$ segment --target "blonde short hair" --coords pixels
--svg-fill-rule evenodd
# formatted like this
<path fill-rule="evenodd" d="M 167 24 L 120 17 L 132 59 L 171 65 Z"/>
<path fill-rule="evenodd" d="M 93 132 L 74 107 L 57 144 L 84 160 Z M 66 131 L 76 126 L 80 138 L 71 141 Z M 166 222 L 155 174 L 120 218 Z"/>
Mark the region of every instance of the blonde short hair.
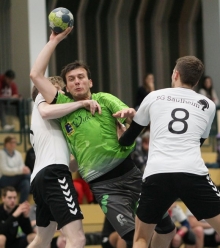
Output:
<path fill-rule="evenodd" d="M 62 90 L 65 86 L 65 84 L 62 78 L 63 77 L 57 76 L 51 76 L 53 77 L 48 77 L 49 81 L 54 85 L 56 85 L 56 84 L 60 86 Z M 37 88 L 35 87 L 37 86 L 33 86 L 32 91 L 32 98 L 34 102 L 39 92 Z"/>

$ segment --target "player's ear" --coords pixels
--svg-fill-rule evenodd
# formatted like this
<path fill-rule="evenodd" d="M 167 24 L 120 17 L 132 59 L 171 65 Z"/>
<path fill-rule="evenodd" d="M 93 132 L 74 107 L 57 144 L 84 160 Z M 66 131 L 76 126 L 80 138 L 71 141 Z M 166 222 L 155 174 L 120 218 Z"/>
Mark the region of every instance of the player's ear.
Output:
<path fill-rule="evenodd" d="M 175 70 L 174 74 L 174 78 L 176 81 L 179 77 L 180 76 L 178 71 L 176 70 Z"/>
<path fill-rule="evenodd" d="M 66 87 L 66 92 L 69 92 L 67 85 Z"/>
<path fill-rule="evenodd" d="M 93 87 L 93 83 L 91 79 L 89 79 L 89 84 L 90 88 Z"/>

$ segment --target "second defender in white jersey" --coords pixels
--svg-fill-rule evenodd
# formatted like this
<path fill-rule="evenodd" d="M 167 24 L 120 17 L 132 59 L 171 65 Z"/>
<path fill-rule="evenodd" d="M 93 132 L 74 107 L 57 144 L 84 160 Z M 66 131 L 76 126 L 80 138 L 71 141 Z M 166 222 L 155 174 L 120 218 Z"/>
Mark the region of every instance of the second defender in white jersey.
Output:
<path fill-rule="evenodd" d="M 42 118 L 38 108 L 41 103 L 45 103 L 45 100 L 41 94 L 38 94 L 35 100 L 35 103 L 33 108 L 31 124 L 31 132 L 30 137 L 32 145 L 34 148 L 35 154 L 37 154 L 35 161 L 34 167 L 33 171 L 31 175 L 31 183 L 38 172 L 42 169 L 49 165 L 56 164 L 63 164 L 68 166 L 70 162 L 70 153 L 66 142 L 63 136 L 58 120 L 45 120 Z"/>
<path fill-rule="evenodd" d="M 205 175 L 209 172 L 201 157 L 200 144 L 200 139 L 202 138 L 206 139 L 209 135 L 210 130 L 215 114 L 215 105 L 212 101 L 190 89 L 178 87 L 159 90 L 151 93 L 144 99 L 138 111 L 133 120 L 141 126 L 146 126 L 151 122 L 151 127 L 149 149 L 149 156 L 143 178 L 154 174 L 168 172 L 186 172 L 201 175 Z"/>
<path fill-rule="evenodd" d="M 201 157 L 200 146 L 208 136 L 216 112 L 214 103 L 207 98 L 193 91 L 193 87 L 197 84 L 204 70 L 204 66 L 200 60 L 193 56 L 185 56 L 177 60 L 172 76 L 172 88 L 159 90 L 151 93 L 144 99 L 134 117 L 129 129 L 123 134 L 119 140 L 120 144 L 126 146 L 133 142 L 146 125 L 150 124 L 150 136 L 149 155 L 143 178 L 142 190 L 137 210 L 135 234 L 134 239 L 134 248 L 146 248 L 149 246 L 153 231 L 153 229 L 163 213 L 169 208 L 171 204 L 179 198 L 184 202 L 197 219 L 205 219 L 220 234 L 220 193 L 209 177 L 208 171 Z M 127 117 L 129 114 L 125 111 L 120 111 L 113 116 L 118 117 Z"/>
<path fill-rule="evenodd" d="M 52 239 L 57 228 L 61 229 L 66 239 L 66 247 L 84 247 L 85 243 L 85 238 L 82 226 L 82 221 L 83 217 L 77 199 L 77 194 L 72 182 L 72 176 L 69 170 L 70 158 L 70 153 L 68 147 L 61 130 L 56 120 L 49 120 L 51 119 L 58 118 L 62 116 L 78 109 L 84 107 L 90 110 L 92 114 L 98 109 L 100 114 L 100 105 L 95 101 L 89 100 L 78 102 L 56 105 L 49 105 L 38 91 L 36 87 L 33 87 L 32 97 L 35 102 L 32 114 L 31 127 L 31 142 L 35 152 L 36 158 L 33 172 L 31 176 L 31 188 L 36 206 L 36 215 L 37 233 L 36 237 L 27 248 L 48 247 Z M 49 77 L 49 79 L 58 90 L 57 94 L 60 94 L 60 90 L 64 85 L 61 77 Z M 41 79 L 47 83 L 48 79 L 44 77 Z"/>

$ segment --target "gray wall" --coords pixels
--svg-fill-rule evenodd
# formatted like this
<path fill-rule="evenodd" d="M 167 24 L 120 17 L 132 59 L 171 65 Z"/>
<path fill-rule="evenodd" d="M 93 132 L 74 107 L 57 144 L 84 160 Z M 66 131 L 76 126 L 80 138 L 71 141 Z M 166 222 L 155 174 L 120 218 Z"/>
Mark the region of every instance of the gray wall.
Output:
<path fill-rule="evenodd" d="M 204 53 L 205 71 L 206 75 L 208 75 L 212 77 L 214 85 L 215 90 L 216 89 L 219 99 L 220 97 L 220 67 L 219 69 L 220 63 L 220 0 L 202 0 L 203 8 L 203 31 L 204 37 Z"/>
<path fill-rule="evenodd" d="M 137 87 L 142 83 L 142 79 L 146 72 L 150 71 L 154 73 L 156 78 L 156 89 L 169 86 L 171 73 L 176 59 L 180 56 L 192 54 L 204 60 L 206 68 L 206 73 L 213 77 L 215 87 L 220 97 L 220 88 L 219 84 L 220 72 L 218 68 L 220 61 L 220 41 L 219 0 L 130 0 L 47 0 L 0 0 L 0 74 L 10 68 L 16 71 L 16 80 L 20 93 L 25 97 L 30 97 L 30 85 L 29 72 L 34 60 L 48 38 L 44 31 L 48 28 L 47 18 L 48 12 L 53 8 L 60 6 L 67 7 L 73 12 L 75 19 L 75 29 L 72 35 L 57 48 L 50 67 L 53 74 L 58 74 L 63 65 L 75 59 L 85 59 L 92 71 L 95 92 L 102 90 L 115 94 L 128 104 L 132 105 Z M 38 11 L 39 4 L 49 6 L 47 10 Z M 31 32 L 28 28 L 29 17 L 33 17 L 31 21 Z M 30 4 L 37 9 L 29 8 Z"/>
<path fill-rule="evenodd" d="M 27 0 L 11 0 L 11 11 L 10 16 L 11 20 L 10 25 L 11 23 L 11 67 L 16 73 L 16 82 L 18 86 L 19 91 L 22 96 L 26 98 L 30 97 L 30 83 L 29 74 L 30 70 L 29 55 L 29 40 L 28 21 L 28 17 Z"/>

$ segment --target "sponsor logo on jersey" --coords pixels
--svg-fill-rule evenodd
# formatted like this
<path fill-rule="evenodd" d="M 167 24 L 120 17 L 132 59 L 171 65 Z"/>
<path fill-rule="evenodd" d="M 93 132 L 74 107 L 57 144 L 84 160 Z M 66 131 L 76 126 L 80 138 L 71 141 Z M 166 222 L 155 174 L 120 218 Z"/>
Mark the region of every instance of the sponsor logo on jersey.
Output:
<path fill-rule="evenodd" d="M 77 117 L 75 114 L 73 119 L 72 121 L 74 126 L 77 128 L 82 124 L 88 121 L 92 118 L 92 114 L 84 109 L 81 110 L 77 112 Z"/>
<path fill-rule="evenodd" d="M 193 106 L 197 108 L 200 108 L 200 104 L 199 106 L 198 102 L 185 99 L 181 98 L 173 97 L 174 96 L 159 95 L 161 96 L 157 96 L 156 100 L 160 100 L 165 101 L 177 103 L 187 104 Z"/>
<path fill-rule="evenodd" d="M 70 134 L 74 133 L 74 130 L 71 124 L 69 122 L 65 124 L 65 128 L 68 135 L 72 135 Z"/>
<path fill-rule="evenodd" d="M 209 103 L 204 99 L 202 99 L 198 101 L 199 104 L 203 106 L 202 109 L 204 111 L 206 111 L 204 110 L 209 108 Z"/>

